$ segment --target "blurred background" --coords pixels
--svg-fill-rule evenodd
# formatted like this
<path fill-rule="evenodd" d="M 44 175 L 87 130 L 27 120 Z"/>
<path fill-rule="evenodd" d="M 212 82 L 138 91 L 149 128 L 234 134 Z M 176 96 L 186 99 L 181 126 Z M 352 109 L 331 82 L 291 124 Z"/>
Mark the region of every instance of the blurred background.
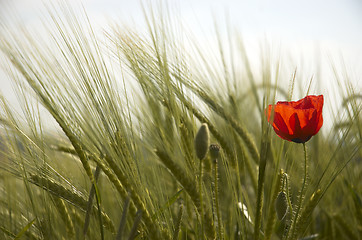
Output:
<path fill-rule="evenodd" d="M 134 29 L 138 32 L 146 31 L 146 26 L 144 18 L 144 11 L 148 11 L 151 5 L 155 8 L 161 3 L 171 9 L 170 13 L 182 24 L 182 28 L 190 32 L 207 48 L 212 49 L 216 43 L 216 26 L 221 35 L 227 35 L 227 27 L 240 33 L 245 43 L 246 48 L 252 67 L 259 68 L 260 57 L 264 54 L 261 50 L 265 45 L 272 58 L 279 60 L 284 64 L 289 80 L 295 70 L 301 74 L 298 80 L 305 90 L 309 84 L 311 78 L 313 80 L 310 94 L 322 94 L 331 93 L 324 97 L 328 110 L 335 104 L 340 105 L 339 87 L 335 78 L 349 78 L 358 94 L 362 87 L 362 1 L 358 0 L 308 0 L 300 1 L 278 0 L 271 1 L 265 0 L 197 0 L 134 1 L 124 0 L 84 0 L 82 1 L 68 1 L 80 15 L 83 6 L 94 28 L 98 31 L 103 31 L 114 22 Z M 28 30 L 35 29 L 39 31 L 40 26 L 46 21 L 50 21 L 43 0 L 0 0 L 0 24 L 12 24 L 19 23 Z M 13 83 L 6 73 L 7 65 L 1 55 L 0 62 L 0 80 L 1 92 L 12 104 L 17 105 L 17 101 L 13 91 Z M 53 1 L 54 6 L 65 1 Z"/>

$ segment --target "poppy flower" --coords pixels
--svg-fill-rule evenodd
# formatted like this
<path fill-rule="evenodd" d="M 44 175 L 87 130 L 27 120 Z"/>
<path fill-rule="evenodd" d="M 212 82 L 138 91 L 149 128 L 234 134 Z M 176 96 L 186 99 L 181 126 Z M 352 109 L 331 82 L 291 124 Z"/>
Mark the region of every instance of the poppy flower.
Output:
<path fill-rule="evenodd" d="M 304 143 L 310 139 L 313 136 L 318 133 L 323 124 L 322 109 L 324 100 L 322 95 L 317 96 L 313 95 L 309 95 L 304 98 L 297 101 L 280 101 L 276 103 L 278 104 L 268 106 L 266 114 L 269 122 L 273 127 L 276 134 L 283 139 L 294 142 L 299 143 Z M 274 117 L 272 116 L 274 111 Z"/>

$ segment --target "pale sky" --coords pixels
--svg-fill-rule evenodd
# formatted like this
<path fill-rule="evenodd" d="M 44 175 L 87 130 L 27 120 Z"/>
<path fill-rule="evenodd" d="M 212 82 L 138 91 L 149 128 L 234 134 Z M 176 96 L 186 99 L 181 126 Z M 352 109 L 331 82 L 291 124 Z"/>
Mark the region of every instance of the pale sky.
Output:
<path fill-rule="evenodd" d="M 362 0 L 356 0 L 230 0 L 164 0 L 172 9 L 176 9 L 178 16 L 182 23 L 201 39 L 213 38 L 215 20 L 221 27 L 225 25 L 225 19 L 250 42 L 256 42 L 266 40 L 271 44 L 271 48 L 275 47 L 288 53 L 296 60 L 291 67 L 291 75 L 294 68 L 300 63 L 306 75 L 306 83 L 316 72 L 316 60 L 321 62 L 323 70 L 321 74 L 322 81 L 321 92 L 325 94 L 329 91 L 334 78 L 331 68 L 331 61 L 335 62 L 338 67 L 343 58 L 350 78 L 354 82 L 357 91 L 362 91 Z M 96 25 L 103 27 L 114 20 L 123 24 L 138 27 L 141 31 L 145 27 L 140 1 L 124 0 L 83 0 L 82 2 L 91 21 Z M 14 16 L 24 21 L 28 29 L 36 28 L 45 12 L 41 0 L 0 0 L 0 21 L 12 21 Z M 16 101 L 11 92 L 11 85 L 9 79 L 2 73 L 0 67 L 0 80 L 1 92 L 12 101 Z M 253 55 L 253 46 L 248 49 L 249 55 Z M 142 1 L 156 3 L 160 1 Z M 79 1 L 68 1 L 72 4 Z"/>

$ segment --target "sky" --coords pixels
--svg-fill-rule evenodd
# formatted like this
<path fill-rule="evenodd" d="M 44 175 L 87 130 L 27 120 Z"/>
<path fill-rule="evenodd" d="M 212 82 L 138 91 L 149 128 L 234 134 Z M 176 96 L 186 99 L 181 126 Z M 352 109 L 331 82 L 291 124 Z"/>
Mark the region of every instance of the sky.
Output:
<path fill-rule="evenodd" d="M 229 22 L 250 43 L 266 40 L 270 43 L 271 48 L 281 49 L 296 59 L 294 68 L 301 64 L 306 74 L 306 86 L 310 77 L 316 75 L 316 68 L 317 64 L 323 71 L 321 75 L 322 85 L 317 89 L 326 94 L 332 86 L 334 75 L 331 68 L 331 63 L 335 62 L 337 67 L 341 67 L 342 59 L 357 92 L 362 90 L 362 0 L 356 0 L 268 0 L 164 0 L 172 9 L 176 9 L 177 18 L 192 32 L 199 38 L 207 41 L 213 38 L 215 22 L 220 26 L 225 26 L 225 22 Z M 114 20 L 139 29 L 145 29 L 141 1 L 121 0 L 85 0 L 81 1 L 69 1 L 74 6 L 82 2 L 89 17 L 94 25 L 102 28 Z M 10 22 L 19 18 L 28 29 L 37 28 L 45 14 L 44 8 L 41 0 L 0 0 L 0 21 Z M 11 91 L 12 85 L 10 80 L 0 69 L 0 90 L 12 103 L 16 98 Z M 250 56 L 257 56 L 257 43 L 247 49 Z M 149 2 L 155 5 L 161 1 L 144 1 L 146 7 Z M 342 72 L 344 69 L 336 69 Z"/>

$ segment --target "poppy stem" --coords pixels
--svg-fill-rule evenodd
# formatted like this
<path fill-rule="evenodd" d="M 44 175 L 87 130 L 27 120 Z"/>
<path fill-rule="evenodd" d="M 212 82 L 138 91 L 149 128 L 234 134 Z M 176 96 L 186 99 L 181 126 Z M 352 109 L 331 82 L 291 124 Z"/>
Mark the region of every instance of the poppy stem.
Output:
<path fill-rule="evenodd" d="M 200 158 L 199 165 L 199 185 L 200 203 L 200 213 L 201 231 L 201 239 L 204 239 L 204 221 L 203 204 L 202 187 L 202 161 Z"/>
<path fill-rule="evenodd" d="M 217 218 L 218 236 L 219 239 L 222 240 L 222 227 L 221 216 L 219 206 L 219 192 L 218 183 L 219 179 L 218 172 L 218 160 L 217 157 L 214 161 L 214 182 L 215 200 L 215 209 Z"/>
<path fill-rule="evenodd" d="M 306 183 L 307 173 L 307 152 L 305 143 L 303 143 L 304 155 L 304 160 L 305 158 L 304 165 L 304 175 L 302 187 L 300 194 L 296 212 L 294 218 L 291 229 L 292 229 L 292 232 L 289 238 L 287 239 L 294 239 L 297 237 L 293 234 L 295 234 L 296 226 L 296 222 L 298 221 L 299 213 L 301 208 L 302 202 L 304 198 L 305 191 L 304 191 Z"/>

